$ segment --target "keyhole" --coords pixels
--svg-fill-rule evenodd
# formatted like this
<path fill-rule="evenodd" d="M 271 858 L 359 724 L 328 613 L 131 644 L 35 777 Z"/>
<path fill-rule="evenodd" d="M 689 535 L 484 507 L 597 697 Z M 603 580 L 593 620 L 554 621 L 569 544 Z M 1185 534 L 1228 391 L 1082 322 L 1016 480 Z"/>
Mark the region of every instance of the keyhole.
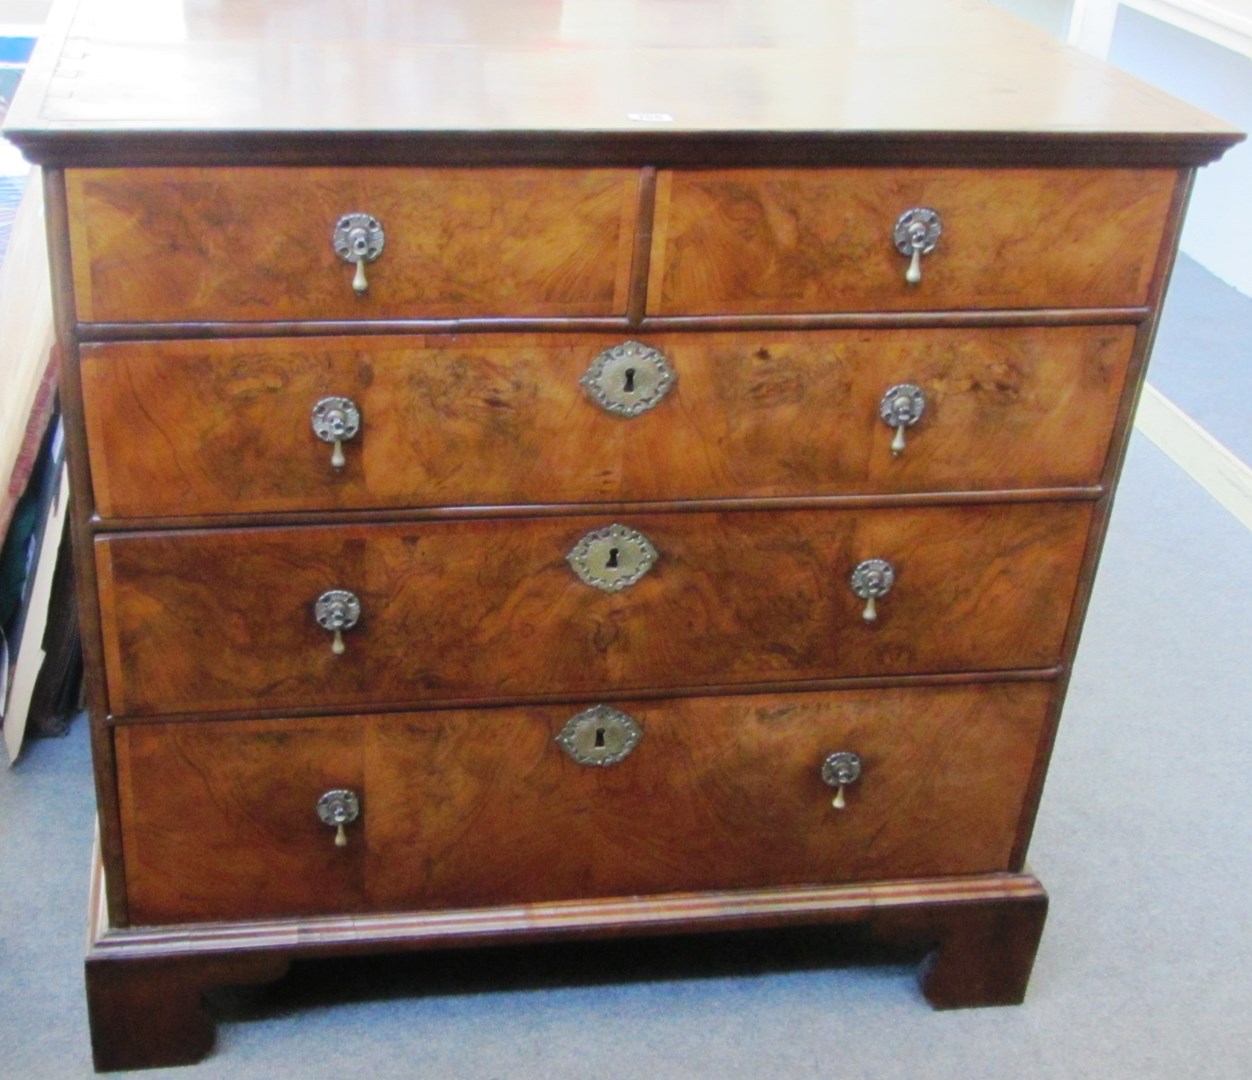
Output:
<path fill-rule="evenodd" d="M 629 393 L 634 393 L 634 379 L 636 369 L 632 368 L 627 368 L 624 373 L 625 377 L 624 392 Z"/>
<path fill-rule="evenodd" d="M 610 568 L 613 569 L 618 568 L 618 555 L 619 549 L 615 547 L 612 547 L 609 552 L 606 568 Z"/>
<path fill-rule="evenodd" d="M 605 748 L 605 729 L 601 727 L 596 728 L 594 743 L 595 748 Z"/>

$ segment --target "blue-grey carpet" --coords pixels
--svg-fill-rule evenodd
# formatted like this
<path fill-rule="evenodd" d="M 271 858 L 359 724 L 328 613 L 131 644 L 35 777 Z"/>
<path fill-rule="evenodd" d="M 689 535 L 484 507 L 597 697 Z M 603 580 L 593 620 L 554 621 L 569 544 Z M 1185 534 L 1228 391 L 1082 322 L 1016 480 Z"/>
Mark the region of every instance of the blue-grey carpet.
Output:
<path fill-rule="evenodd" d="M 1149 370 L 1149 381 L 1244 462 L 1252 462 L 1252 423 L 1249 418 L 1252 395 L 1252 300 L 1210 273 L 1192 259 L 1180 255 L 1176 265 Z M 1171 302 L 1176 294 L 1186 302 Z"/>

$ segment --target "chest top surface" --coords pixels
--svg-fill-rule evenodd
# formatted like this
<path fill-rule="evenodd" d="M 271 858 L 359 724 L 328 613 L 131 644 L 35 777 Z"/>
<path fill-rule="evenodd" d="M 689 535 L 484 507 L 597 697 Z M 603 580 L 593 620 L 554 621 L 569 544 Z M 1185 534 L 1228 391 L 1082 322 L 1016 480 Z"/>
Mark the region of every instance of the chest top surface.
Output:
<path fill-rule="evenodd" d="M 248 157 L 282 164 L 325 160 L 331 140 L 341 161 L 366 148 L 372 161 L 403 156 L 393 141 L 460 157 L 506 158 L 520 133 L 548 133 L 547 152 L 530 140 L 528 154 L 565 160 L 582 154 L 653 163 L 682 163 L 681 146 L 699 142 L 702 155 L 789 136 L 801 141 L 792 158 L 837 150 L 841 159 L 934 159 L 933 143 L 965 139 L 964 158 L 1030 160 L 1032 144 L 1084 143 L 1088 156 L 1139 151 L 1161 164 L 1206 162 L 1240 137 L 1234 129 L 1058 42 L 1025 23 L 974 0 L 868 0 L 816 5 L 807 0 L 706 0 L 683 4 L 651 0 L 378 0 L 364 8 L 325 0 L 279 0 L 264 4 L 111 0 L 62 0 L 10 113 L 7 133 L 37 159 L 60 164 L 143 163 Z"/>

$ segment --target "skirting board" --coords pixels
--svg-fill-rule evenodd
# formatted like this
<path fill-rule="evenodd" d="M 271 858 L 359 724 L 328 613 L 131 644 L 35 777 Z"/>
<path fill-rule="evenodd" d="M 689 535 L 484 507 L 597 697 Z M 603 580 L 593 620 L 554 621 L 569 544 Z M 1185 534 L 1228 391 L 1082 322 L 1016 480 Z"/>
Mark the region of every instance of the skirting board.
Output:
<path fill-rule="evenodd" d="M 1149 383 L 1144 386 L 1134 425 L 1194 480 L 1247 528 L 1252 529 L 1252 469 Z"/>

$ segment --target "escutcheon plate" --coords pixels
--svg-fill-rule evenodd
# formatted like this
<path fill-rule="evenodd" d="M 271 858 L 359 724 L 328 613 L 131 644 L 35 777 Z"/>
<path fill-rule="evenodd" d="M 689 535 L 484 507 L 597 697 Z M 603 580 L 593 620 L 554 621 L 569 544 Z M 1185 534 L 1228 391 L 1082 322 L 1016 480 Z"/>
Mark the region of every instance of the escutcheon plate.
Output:
<path fill-rule="evenodd" d="M 926 399 L 924 392 L 914 384 L 903 383 L 890 387 L 884 394 L 880 402 L 880 416 L 884 423 L 893 428 L 916 425 L 925 411 Z"/>
<path fill-rule="evenodd" d="M 363 261 L 372 262 L 380 256 L 385 244 L 385 234 L 381 223 L 371 215 L 363 212 L 353 212 L 339 217 L 332 234 L 332 244 L 336 253 L 343 261 L 354 264 Z"/>
<path fill-rule="evenodd" d="M 855 752 L 841 751 L 829 754 L 822 763 L 820 772 L 823 782 L 832 787 L 840 787 L 854 782 L 860 777 L 862 764 L 860 757 Z"/>
<path fill-rule="evenodd" d="M 315 619 L 322 628 L 332 631 L 349 629 L 355 626 L 361 615 L 361 604 L 356 594 L 348 590 L 332 589 L 321 594 L 317 599 L 314 606 Z"/>
<path fill-rule="evenodd" d="M 935 249 L 942 233 L 942 222 L 939 214 L 936 210 L 926 207 L 914 207 L 901 214 L 894 226 L 892 235 L 893 243 L 901 255 L 909 256 L 915 253 L 928 254 Z"/>
<path fill-rule="evenodd" d="M 628 714 L 612 707 L 600 704 L 586 709 L 572 717 L 557 735 L 556 740 L 563 750 L 577 763 L 592 766 L 608 766 L 620 762 L 638 745 L 643 733 L 641 726 Z"/>
<path fill-rule="evenodd" d="M 318 438 L 325 442 L 345 441 L 354 438 L 360 429 L 361 418 L 359 408 L 350 398 L 337 396 L 321 398 L 313 407 L 311 422 L 314 432 Z"/>
<path fill-rule="evenodd" d="M 628 341 L 606 349 L 598 355 L 579 381 L 589 397 L 608 412 L 628 418 L 636 416 L 655 407 L 668 393 L 676 377 L 666 358 L 660 351 L 636 341 Z"/>
<path fill-rule="evenodd" d="M 887 595 L 894 585 L 895 569 L 891 563 L 885 560 L 875 558 L 862 561 L 854 569 L 851 576 L 851 588 L 855 595 L 862 599 L 877 598 Z"/>
<path fill-rule="evenodd" d="M 636 583 L 652 568 L 658 556 L 657 551 L 644 535 L 636 530 L 616 523 L 605 528 L 593 531 L 581 538 L 566 558 L 575 573 L 584 583 L 608 592 L 618 592 Z"/>
<path fill-rule="evenodd" d="M 326 792 L 319 798 L 316 808 L 320 821 L 331 826 L 338 826 L 355 821 L 359 815 L 359 799 L 353 791 L 345 789 L 335 789 Z"/>

